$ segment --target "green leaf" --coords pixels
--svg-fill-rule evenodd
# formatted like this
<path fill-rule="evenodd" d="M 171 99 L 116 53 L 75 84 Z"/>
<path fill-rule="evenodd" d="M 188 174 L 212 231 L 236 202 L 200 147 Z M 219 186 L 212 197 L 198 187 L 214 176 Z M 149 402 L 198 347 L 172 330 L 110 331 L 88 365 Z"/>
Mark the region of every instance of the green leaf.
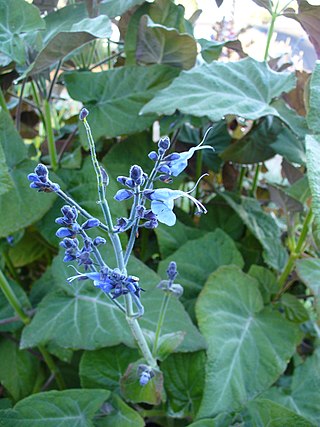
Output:
<path fill-rule="evenodd" d="M 0 29 L 0 37 L 1 51 L 19 64 L 24 64 L 26 60 L 26 46 L 23 38 L 23 34 L 32 33 L 40 29 L 44 29 L 45 25 L 44 21 L 40 16 L 39 9 L 24 0 L 0 0 L 0 20 L 1 24 Z"/>
<path fill-rule="evenodd" d="M 18 345 L 13 341 L 4 339 L 0 339 L 0 356 L 1 360 L 0 371 L 0 382 L 4 388 L 8 391 L 15 401 L 20 400 L 32 393 L 35 385 L 39 370 L 39 361 L 37 357 L 28 351 L 19 350 Z"/>
<path fill-rule="evenodd" d="M 72 26 L 68 31 L 63 31 L 59 32 L 52 37 L 39 53 L 32 65 L 31 65 L 27 71 L 27 75 L 32 75 L 37 74 L 47 69 L 59 61 L 78 48 L 91 41 L 97 38 L 109 38 L 112 32 L 110 19 L 105 14 L 92 19 L 86 18 L 81 21 L 74 24 Z"/>
<path fill-rule="evenodd" d="M 145 425 L 143 418 L 139 414 L 139 413 L 126 404 L 117 394 L 113 394 L 111 398 L 108 402 L 108 407 L 105 417 L 99 417 L 94 423 L 96 427 L 129 427 L 144 427 Z"/>
<path fill-rule="evenodd" d="M 219 121 L 223 116 L 231 114 L 250 119 L 257 119 L 263 116 L 270 115 L 280 116 L 278 111 L 270 105 L 272 100 L 283 92 L 289 92 L 294 86 L 295 79 L 293 74 L 283 73 L 277 73 L 271 70 L 266 64 L 248 58 L 235 62 L 214 62 L 209 65 L 205 64 L 188 71 L 184 71 L 165 89 L 160 91 L 147 105 L 142 108 L 141 113 L 153 113 L 171 115 L 178 109 L 181 113 L 193 115 L 199 117 L 207 116 L 212 121 Z"/>
<path fill-rule="evenodd" d="M 104 0 L 104 2 L 100 4 L 100 13 L 104 13 L 108 15 L 110 18 L 114 18 L 122 15 L 128 10 L 139 4 L 143 3 L 143 0 Z"/>
<path fill-rule="evenodd" d="M 179 275 L 176 280 L 184 287 L 184 293 L 182 299 L 189 312 L 193 313 L 194 305 L 197 297 L 208 277 L 215 270 L 222 265 L 233 264 L 243 267 L 243 260 L 232 239 L 219 228 L 215 232 L 211 232 L 198 239 L 187 242 L 183 245 L 174 253 L 170 255 L 169 259 L 161 261 L 159 265 L 159 273 L 162 277 L 166 277 L 166 270 L 170 261 L 176 261 Z"/>
<path fill-rule="evenodd" d="M 289 358 L 293 355 L 300 336 L 298 327 L 285 319 L 277 312 L 268 307 L 264 308 L 257 281 L 234 266 L 224 266 L 210 276 L 197 301 L 196 312 L 200 329 L 208 342 L 208 358 L 204 394 L 198 417 L 212 416 L 221 412 L 236 410 L 270 386 L 285 369 Z"/>
<path fill-rule="evenodd" d="M 14 267 L 21 267 L 26 265 L 44 256 L 49 250 L 41 243 L 41 237 L 35 232 L 27 231 L 19 242 L 15 245 L 10 248 L 8 252 L 12 263 Z"/>
<path fill-rule="evenodd" d="M 263 257 L 266 263 L 273 268 L 279 271 L 283 269 L 287 259 L 287 253 L 281 242 L 281 233 L 275 220 L 269 215 L 263 211 L 258 201 L 252 198 L 232 196 L 226 193 L 221 193 L 221 195 L 240 217 L 252 233 L 259 241 L 263 247 Z"/>
<path fill-rule="evenodd" d="M 316 133 L 320 133 L 320 63 L 316 63 L 315 68 L 312 74 L 310 82 L 309 91 L 309 106 L 307 116 L 307 121 L 310 128 Z"/>
<path fill-rule="evenodd" d="M 280 404 L 306 418 L 317 425 L 320 423 L 320 404 L 319 400 L 320 378 L 320 350 L 318 349 L 309 357 L 304 362 L 295 368 L 291 384 L 289 388 L 281 387 L 273 387 L 263 394 L 263 398 L 269 399 Z"/>
<path fill-rule="evenodd" d="M 301 302 L 293 295 L 287 293 L 282 296 L 280 302 L 275 306 L 279 306 L 284 312 L 285 317 L 292 322 L 303 323 L 310 320 L 308 312 Z"/>
<path fill-rule="evenodd" d="M 163 224 L 159 223 L 159 226 L 155 230 L 157 237 L 160 251 L 162 258 L 167 258 L 174 252 L 180 248 L 181 246 L 189 241 L 197 239 L 205 235 L 205 231 L 195 228 L 189 227 L 185 225 L 181 222 L 177 221 L 174 227 L 169 227 Z"/>
<path fill-rule="evenodd" d="M 163 374 L 159 369 L 153 368 L 154 377 L 145 385 L 141 386 L 139 382 L 140 377 L 138 372 L 140 364 L 143 363 L 143 365 L 145 360 L 141 359 L 139 361 L 130 364 L 121 379 L 121 393 L 125 399 L 134 403 L 138 403 L 143 402 L 152 405 L 158 405 L 165 400 L 165 396 L 163 386 Z"/>
<path fill-rule="evenodd" d="M 230 49 L 234 50 L 240 54 L 240 56 L 247 56 L 243 53 L 241 42 L 238 40 L 230 40 L 219 42 L 221 41 L 209 40 L 201 38 L 197 40 L 201 47 L 201 55 L 206 62 L 210 63 L 215 60 L 217 60 L 220 56 L 224 47 L 230 48 Z"/>
<path fill-rule="evenodd" d="M 268 304 L 271 300 L 272 296 L 276 294 L 280 290 L 277 282 L 277 278 L 271 271 L 264 267 L 256 265 L 252 265 L 248 273 L 249 275 L 257 280 L 259 284 L 259 289 L 263 298 L 264 304 Z"/>
<path fill-rule="evenodd" d="M 135 361 L 139 358 L 139 353 L 134 349 L 132 349 L 121 345 L 114 347 L 106 348 L 94 351 L 85 351 L 81 359 L 80 366 L 80 378 L 82 387 L 87 388 L 100 388 L 107 389 L 111 391 L 119 392 L 119 387 L 120 379 L 125 372 L 129 364 Z"/>
<path fill-rule="evenodd" d="M 140 21 L 136 53 L 137 62 L 144 64 L 166 64 L 175 67 L 182 68 L 188 70 L 194 66 L 197 54 L 197 48 L 195 39 L 191 36 L 187 34 L 181 34 L 174 28 L 168 28 L 162 25 L 154 23 L 147 15 L 143 15 Z"/>
<path fill-rule="evenodd" d="M 24 160 L 28 158 L 27 153 L 27 148 L 22 139 L 17 131 L 11 118 L 9 114 L 2 109 L 0 109 L 0 141 L 7 166 L 7 168 L 12 169 L 17 165 Z"/>
<path fill-rule="evenodd" d="M 52 272 L 54 280 L 52 284 L 53 291 L 46 296 L 38 306 L 36 314 L 29 325 L 23 331 L 21 342 L 21 348 L 31 347 L 53 341 L 61 347 L 77 349 L 96 349 L 105 346 L 113 346 L 123 343 L 131 347 L 135 345 L 124 315 L 110 300 L 103 292 L 94 287 L 91 281 L 76 282 L 72 285 L 66 284 L 66 278 L 72 275 L 73 271 L 62 262 L 62 253 L 53 262 Z M 162 292 L 155 287 L 160 281 L 160 277 L 147 267 L 133 257 L 129 263 L 128 272 L 140 278 L 141 285 L 146 291 L 142 297 L 142 302 L 145 306 L 145 314 L 141 320 L 141 326 L 147 329 L 155 330 L 158 321 L 159 311 L 163 297 Z M 164 334 L 173 332 L 178 329 L 186 332 L 185 338 L 177 351 L 194 351 L 204 348 L 204 341 L 184 310 L 182 305 L 177 299 L 172 299 L 162 330 Z M 108 262 L 113 260 L 108 257 Z"/>
<path fill-rule="evenodd" d="M 315 425 L 299 415 L 274 402 L 270 400 L 264 399 L 259 399 L 253 401 L 249 403 L 247 407 L 249 414 L 246 421 L 246 427 L 263 427 L 267 426 L 272 427 L 281 427 L 285 426 L 304 427 L 315 427 Z"/>
<path fill-rule="evenodd" d="M 177 331 L 169 334 L 164 334 L 160 336 L 158 343 L 156 354 L 157 359 L 161 360 L 159 361 L 164 361 L 167 357 L 177 349 L 184 339 L 185 336 L 185 332 L 181 331 Z"/>
<path fill-rule="evenodd" d="M 315 304 L 319 319 L 320 317 L 320 258 L 307 258 L 305 259 L 297 260 L 296 263 L 297 272 L 299 276 L 314 296 L 315 298 Z"/>
<path fill-rule="evenodd" d="M 179 31 L 179 33 L 187 33 L 187 22 L 184 17 L 185 11 L 183 5 L 179 4 L 175 4 L 170 0 L 158 0 L 151 4 L 148 14 L 152 20 L 156 23 L 169 28 L 174 28 Z"/>
<path fill-rule="evenodd" d="M 202 215 L 200 218 L 199 225 L 200 229 L 208 230 L 209 231 L 213 231 L 218 228 L 222 230 L 227 234 L 234 240 L 239 240 L 244 233 L 245 228 L 243 223 L 241 219 L 234 211 L 225 201 L 222 197 L 218 195 L 206 205 L 208 211 L 206 215 Z"/>
<path fill-rule="evenodd" d="M 54 391 L 45 392 L 32 395 L 22 400 L 16 404 L 12 410 L 4 411 L 0 417 L 7 427 L 43 427 L 44 425 L 48 427 L 70 427 L 71 425 L 75 427 L 93 427 L 93 417 L 110 395 L 110 392 L 103 390 L 98 390 L 72 389 L 74 390 Z"/>
<path fill-rule="evenodd" d="M 1 144 L 0 147 L 0 196 L 8 191 L 12 188 L 13 184 L 9 173 L 7 164 L 6 163 L 5 155 Z"/>
<path fill-rule="evenodd" d="M 308 179 L 312 196 L 312 207 L 314 215 L 314 221 L 319 229 L 320 223 L 320 171 L 318 161 L 320 157 L 320 136 L 306 135 L 306 151 L 308 174 Z"/>
<path fill-rule="evenodd" d="M 75 72 L 63 74 L 70 96 L 74 99 L 83 102 L 90 112 L 89 121 L 91 126 L 94 139 L 97 139 L 103 136 L 109 138 L 123 134 L 134 133 L 144 130 L 152 124 L 156 117 L 155 115 L 150 115 L 146 117 L 139 116 L 139 112 L 143 105 L 151 99 L 157 91 L 167 86 L 179 72 L 177 69 L 163 65 L 154 65 L 147 67 L 119 67 L 112 70 L 97 73 L 85 72 Z M 80 126 L 80 133 L 82 141 L 86 141 L 84 128 Z"/>
<path fill-rule="evenodd" d="M 297 200 L 303 204 L 311 197 L 311 194 L 308 181 L 307 174 L 300 179 L 288 187 L 283 191 L 291 197 Z"/>
<path fill-rule="evenodd" d="M 199 408 L 203 392 L 205 372 L 205 365 L 206 357 L 205 352 L 201 352 L 182 354 L 180 353 L 172 355 L 161 364 L 161 368 L 164 376 L 165 388 L 167 394 L 170 412 L 174 414 L 179 414 L 179 417 L 194 417 Z"/>

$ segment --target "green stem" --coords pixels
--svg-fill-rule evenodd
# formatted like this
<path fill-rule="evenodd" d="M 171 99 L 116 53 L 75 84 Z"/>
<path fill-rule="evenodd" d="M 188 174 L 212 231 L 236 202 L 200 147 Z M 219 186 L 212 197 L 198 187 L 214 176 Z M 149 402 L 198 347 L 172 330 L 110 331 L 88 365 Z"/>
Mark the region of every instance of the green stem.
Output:
<path fill-rule="evenodd" d="M 51 117 L 50 104 L 46 98 L 44 101 L 44 114 L 46 131 L 47 137 L 48 147 L 50 158 L 51 166 L 54 171 L 57 169 L 58 165 L 57 157 L 57 153 L 55 143 L 53 130 L 52 126 Z"/>
<path fill-rule="evenodd" d="M 286 265 L 284 269 L 278 280 L 280 290 L 275 299 L 277 299 L 287 290 L 286 283 L 287 279 L 293 268 L 295 263 L 296 259 L 300 257 L 302 252 L 303 246 L 308 233 L 309 225 L 311 221 L 313 216 L 311 207 L 308 213 L 305 218 L 304 221 L 301 233 L 294 251 L 292 251 L 290 255 Z"/>
<path fill-rule="evenodd" d="M 108 69 L 110 70 L 112 68 L 111 55 L 111 46 L 110 39 L 108 39 L 107 51 L 107 55 L 109 59 L 108 62 Z"/>
<path fill-rule="evenodd" d="M 24 311 L 22 306 L 20 302 L 16 296 L 7 280 L 2 271 L 0 269 L 0 286 L 7 300 L 11 306 L 18 315 L 23 323 L 27 326 L 30 322 L 30 318 Z M 43 358 L 51 372 L 55 377 L 58 385 L 60 389 L 64 389 L 65 387 L 63 379 L 58 368 L 55 364 L 54 360 L 44 347 L 38 346 L 40 353 L 42 354 Z"/>
<path fill-rule="evenodd" d="M 255 197 L 256 193 L 256 191 L 258 183 L 258 179 L 260 171 L 260 165 L 258 164 L 257 163 L 254 176 L 253 181 L 252 187 L 250 193 L 251 197 Z"/>
<path fill-rule="evenodd" d="M 246 172 L 247 168 L 246 167 L 242 165 L 240 171 L 238 182 L 237 186 L 240 193 L 241 193 L 243 182 Z"/>
<path fill-rule="evenodd" d="M 127 316 L 127 321 L 130 327 L 132 333 L 146 361 L 151 368 L 153 368 L 157 367 L 157 363 L 150 350 L 142 331 L 138 322 L 136 319 Z"/>
<path fill-rule="evenodd" d="M 196 154 L 196 169 L 195 182 L 197 182 L 201 175 L 202 171 L 203 154 L 203 150 L 198 150 Z M 198 185 L 196 189 L 195 199 L 199 199 L 200 190 L 200 186 Z M 192 212 L 193 216 L 196 208 L 196 207 L 193 203 L 192 205 Z M 201 141 L 203 137 L 201 134 L 202 138 L 200 139 Z"/>
<path fill-rule="evenodd" d="M 5 249 L 2 253 L 6 266 L 8 269 L 11 275 L 16 282 L 20 284 L 20 279 L 13 264 L 7 251 Z"/>
<path fill-rule="evenodd" d="M 0 88 L 0 105 L 3 110 L 7 113 L 9 114 L 9 110 L 8 110 L 5 98 L 1 89 L 1 86 Z"/>
<path fill-rule="evenodd" d="M 165 316 L 169 302 L 170 298 L 170 294 L 169 293 L 165 293 L 160 310 L 159 315 L 155 337 L 152 353 L 155 358 L 157 350 L 157 349 L 162 327 L 164 322 Z"/>
<path fill-rule="evenodd" d="M 264 60 L 267 61 L 269 54 L 269 50 L 272 37 L 274 30 L 274 28 L 275 22 L 278 16 L 278 9 L 279 1 L 278 1 L 274 11 L 272 12 L 271 17 L 271 21 L 270 26 L 268 32 L 266 47 L 264 56 Z"/>
<path fill-rule="evenodd" d="M 20 302 L 16 296 L 6 278 L 1 270 L 0 271 L 0 286 L 6 298 L 11 306 L 14 310 L 19 316 L 23 323 L 27 325 L 30 321 L 30 319 L 23 309 Z"/>

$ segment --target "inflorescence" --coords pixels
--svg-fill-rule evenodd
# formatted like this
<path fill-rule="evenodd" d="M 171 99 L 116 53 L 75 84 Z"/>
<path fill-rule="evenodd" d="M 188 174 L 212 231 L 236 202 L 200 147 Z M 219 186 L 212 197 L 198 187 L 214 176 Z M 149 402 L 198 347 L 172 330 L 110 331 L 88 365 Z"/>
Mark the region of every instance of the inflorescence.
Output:
<path fill-rule="evenodd" d="M 116 223 L 112 224 L 111 216 L 107 217 L 109 210 L 108 205 L 102 207 L 107 224 L 102 223 L 99 219 L 93 217 L 71 198 L 61 190 L 58 184 L 50 181 L 47 167 L 42 164 L 38 164 L 33 173 L 29 174 L 30 187 L 42 192 L 54 192 L 67 203 L 61 209 L 62 215 L 55 221 L 60 226 L 55 235 L 61 239 L 60 245 L 65 251 L 63 261 L 68 262 L 76 262 L 78 266 L 84 269 L 83 273 L 76 270 L 77 274 L 67 279 L 70 284 L 75 280 L 92 280 L 94 285 L 111 298 L 120 309 L 128 314 L 125 309 L 117 300 L 120 296 L 129 296 L 137 308 L 137 313 L 130 313 L 131 318 L 139 317 L 145 312 L 140 299 L 142 289 L 139 285 L 139 278 L 127 274 L 126 266 L 138 233 L 139 228 L 155 229 L 160 222 L 170 226 L 175 225 L 176 217 L 173 211 L 175 199 L 186 197 L 196 205 L 196 214 L 207 213 L 204 205 L 190 194 L 194 189 L 188 192 L 166 188 L 154 189 L 154 184 L 158 181 L 169 184 L 187 167 L 188 161 L 197 150 L 213 148 L 203 144 L 210 129 L 209 128 L 200 144 L 182 153 L 168 153 L 170 146 L 170 139 L 166 136 L 160 139 L 158 143 L 158 150 L 150 152 L 148 158 L 154 162 L 154 166 L 150 174 L 145 173 L 140 166 L 134 165 L 130 168 L 128 176 L 118 176 L 117 181 L 124 187 L 115 194 L 114 199 L 120 202 L 126 200 L 132 200 L 132 205 L 129 217 L 117 218 Z M 100 253 L 100 246 L 105 245 L 107 240 L 99 235 L 93 239 L 86 233 L 93 228 L 97 228 L 107 232 L 113 244 L 118 234 L 131 230 L 130 238 L 126 250 L 122 253 L 122 248 L 115 249 L 115 254 L 120 251 L 124 262 L 121 268 L 110 268 Z M 79 117 L 84 123 L 89 139 L 91 154 L 97 176 L 98 186 L 102 184 L 105 188 L 108 184 L 108 176 L 104 169 L 97 163 L 90 127 L 86 120 L 89 113 L 85 108 L 80 111 Z M 179 297 L 183 291 L 181 285 L 173 283 L 177 274 L 176 264 L 171 262 L 167 271 L 168 279 L 161 281 L 158 287 L 167 293 Z M 151 368 L 146 365 L 141 365 L 139 376 L 141 385 L 146 385 L 154 374 Z"/>

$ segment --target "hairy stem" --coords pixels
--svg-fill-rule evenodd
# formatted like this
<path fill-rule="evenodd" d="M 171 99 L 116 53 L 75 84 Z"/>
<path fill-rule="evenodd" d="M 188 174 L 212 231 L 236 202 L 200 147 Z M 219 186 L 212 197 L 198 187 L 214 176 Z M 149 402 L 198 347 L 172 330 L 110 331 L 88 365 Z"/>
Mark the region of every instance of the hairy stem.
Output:
<path fill-rule="evenodd" d="M 165 292 L 160 310 L 155 336 L 152 353 L 155 358 L 157 350 L 157 349 L 162 327 L 164 322 L 165 316 L 169 302 L 170 298 L 170 294 L 166 293 Z"/>
<path fill-rule="evenodd" d="M 270 26 L 268 32 L 267 40 L 264 57 L 264 60 L 267 61 L 269 54 L 269 50 L 272 37 L 274 30 L 274 28 L 275 22 L 278 16 L 278 12 L 279 0 L 274 10 L 271 15 L 271 21 Z"/>

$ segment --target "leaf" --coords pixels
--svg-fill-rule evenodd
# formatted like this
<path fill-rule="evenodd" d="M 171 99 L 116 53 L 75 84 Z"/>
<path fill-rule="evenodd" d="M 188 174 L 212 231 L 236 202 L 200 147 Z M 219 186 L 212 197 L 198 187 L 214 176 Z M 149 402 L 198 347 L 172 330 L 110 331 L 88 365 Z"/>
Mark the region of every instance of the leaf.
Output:
<path fill-rule="evenodd" d="M 11 261 L 14 267 L 21 267 L 26 265 L 44 256 L 48 253 L 48 249 L 41 243 L 41 238 L 36 232 L 27 231 L 22 238 L 17 244 L 12 247 L 10 247 L 8 252 Z"/>
<path fill-rule="evenodd" d="M 13 169 L 17 165 L 23 161 L 27 159 L 27 148 L 22 139 L 17 131 L 9 114 L 2 109 L 0 109 L 0 143 L 2 147 L 2 153 L 4 156 L 7 167 L 5 172 L 8 173 L 8 169 Z"/>
<path fill-rule="evenodd" d="M 309 184 L 312 196 L 312 207 L 314 215 L 314 221 L 319 229 L 320 223 L 320 171 L 318 161 L 320 157 L 320 136 L 306 135 L 306 150 L 307 164 L 308 172 L 307 170 Z"/>
<path fill-rule="evenodd" d="M 65 348 L 92 350 L 106 346 L 111 347 L 122 343 L 130 347 L 134 347 L 134 342 L 124 315 L 102 292 L 97 290 L 90 281 L 77 282 L 70 286 L 66 282 L 66 278 L 73 274 L 71 269 L 62 263 L 62 253 L 54 260 L 52 270 L 54 281 L 52 285 L 53 291 L 46 296 L 37 307 L 37 312 L 31 322 L 23 331 L 21 342 L 21 348 L 31 347 L 53 341 L 58 345 Z M 155 330 L 158 321 L 159 311 L 163 297 L 162 292 L 155 287 L 160 281 L 160 277 L 147 267 L 136 259 L 132 258 L 129 263 L 128 272 L 140 278 L 141 285 L 146 291 L 142 297 L 142 302 L 145 306 L 145 314 L 140 323 L 143 328 Z M 173 332 L 178 329 L 186 332 L 185 339 L 176 351 L 194 351 L 204 348 L 204 341 L 184 310 L 182 305 L 178 300 L 172 298 L 162 330 L 164 334 Z M 112 261 L 112 257 L 108 256 L 108 262 Z"/>
<path fill-rule="evenodd" d="M 168 28 L 162 25 L 154 23 L 147 15 L 141 17 L 139 29 L 136 53 L 137 62 L 144 64 L 164 64 L 179 68 L 188 69 L 192 68 L 195 63 L 197 52 L 196 40 L 191 36 L 187 34 L 181 34 L 174 28 Z"/>
<path fill-rule="evenodd" d="M 226 115 L 231 114 L 250 119 L 256 119 L 268 115 L 280 116 L 277 110 L 270 105 L 272 100 L 283 92 L 289 92 L 294 86 L 295 78 L 293 74 L 273 72 L 265 63 L 258 62 L 250 58 L 246 58 L 237 62 L 214 62 L 210 64 L 204 64 L 191 70 L 182 72 L 166 89 L 162 90 L 149 102 L 142 108 L 141 113 L 153 113 L 171 115 L 177 109 L 182 113 L 202 117 L 206 116 L 214 122 L 218 121 Z"/>
<path fill-rule="evenodd" d="M 128 427 L 129 424 L 132 427 L 144 427 L 145 425 L 143 418 L 139 414 L 139 413 L 126 404 L 117 394 L 113 394 L 107 404 L 106 413 L 106 417 L 100 417 L 95 421 L 94 425 L 97 427 Z"/>
<path fill-rule="evenodd" d="M 185 225 L 180 221 L 176 221 L 175 226 L 170 228 L 160 223 L 158 227 L 155 230 L 156 233 L 160 251 L 162 258 L 167 258 L 184 244 L 189 241 L 197 239 L 205 235 L 205 231 L 195 228 L 189 227 Z"/>
<path fill-rule="evenodd" d="M 135 361 L 139 358 L 139 354 L 137 350 L 120 345 L 116 347 L 111 347 L 93 351 L 85 351 L 81 359 L 80 366 L 80 378 L 82 387 L 87 388 L 101 388 L 110 390 L 118 393 L 120 389 L 119 387 L 120 379 L 125 372 L 129 364 Z"/>
<path fill-rule="evenodd" d="M 265 8 L 271 13 L 272 13 L 273 5 L 273 1 L 271 0 L 253 0 L 257 5 Z"/>
<path fill-rule="evenodd" d="M 266 263 L 273 268 L 279 271 L 283 269 L 287 259 L 287 253 L 281 242 L 281 234 L 277 224 L 273 218 L 263 211 L 258 201 L 254 199 L 245 197 L 238 197 L 232 196 L 226 193 L 221 193 L 221 195 L 240 217 L 252 233 L 259 241 L 263 247 L 263 257 Z"/>
<path fill-rule="evenodd" d="M 6 162 L 5 155 L 1 144 L 0 147 L 0 196 L 5 193 L 7 192 L 11 189 L 13 184 L 10 176 Z"/>
<path fill-rule="evenodd" d="M 297 272 L 299 276 L 314 296 L 315 298 L 315 306 L 317 314 L 320 319 L 320 259 L 316 258 L 307 258 L 305 259 L 297 260 L 296 263 Z"/>
<path fill-rule="evenodd" d="M 310 320 L 309 314 L 305 307 L 303 306 L 302 302 L 297 299 L 294 295 L 287 293 L 282 296 L 280 302 L 275 306 L 279 305 L 280 309 L 284 312 L 285 317 L 292 322 L 301 323 L 308 322 L 306 321 Z"/>
<path fill-rule="evenodd" d="M 249 275 L 257 280 L 259 285 L 259 289 L 263 298 L 264 304 L 270 303 L 272 296 L 276 294 L 279 290 L 279 286 L 277 282 L 277 277 L 268 269 L 264 267 L 256 265 L 251 265 L 251 266 L 248 272 Z"/>
<path fill-rule="evenodd" d="M 139 4 L 143 3 L 143 0 L 104 0 L 100 5 L 100 13 L 104 13 L 108 15 L 110 18 L 114 18 L 122 15 L 128 10 Z"/>
<path fill-rule="evenodd" d="M 289 187 L 285 189 L 284 190 L 285 193 L 289 195 L 289 197 L 291 197 L 303 204 L 307 202 L 307 201 L 311 196 L 307 174 L 301 178 L 301 179 L 297 181 Z"/>
<path fill-rule="evenodd" d="M 160 360 L 160 361 L 164 361 L 168 356 L 176 350 L 183 341 L 185 336 L 185 332 L 181 331 L 177 331 L 169 334 L 164 334 L 160 336 L 156 352 L 156 358 Z"/>
<path fill-rule="evenodd" d="M 103 390 L 98 390 L 72 389 L 74 390 L 52 391 L 34 394 L 22 400 L 16 404 L 12 410 L 2 411 L 1 418 L 7 427 L 41 427 L 45 425 L 48 427 L 70 427 L 70 425 L 78 427 L 94 427 L 93 418 L 95 414 L 110 395 L 110 392 Z"/>
<path fill-rule="evenodd" d="M 28 75 L 32 75 L 37 74 L 47 69 L 65 57 L 76 49 L 97 38 L 105 38 L 110 37 L 112 32 L 110 19 L 105 14 L 92 19 L 86 18 L 81 21 L 76 23 L 67 31 L 63 31 L 58 33 L 53 36 L 38 54 L 35 60 L 25 73 Z"/>
<path fill-rule="evenodd" d="M 0 339 L 0 356 L 1 360 L 0 371 L 0 382 L 13 398 L 14 402 L 20 400 L 32 393 L 35 385 L 39 370 L 39 361 L 36 356 L 27 351 L 19 350 L 18 345 L 14 342 L 10 340 Z"/>
<path fill-rule="evenodd" d="M 176 280 L 184 287 L 184 293 L 182 299 L 189 312 L 193 313 L 193 308 L 197 297 L 208 277 L 215 270 L 222 265 L 234 264 L 243 267 L 243 260 L 232 239 L 220 229 L 216 229 L 216 231 L 208 233 L 203 237 L 187 242 L 183 245 L 174 253 L 170 255 L 169 259 L 161 261 L 159 265 L 159 273 L 162 277 L 166 277 L 166 270 L 170 261 L 174 261 L 177 263 L 178 275 Z"/>
<path fill-rule="evenodd" d="M 144 130 L 152 124 L 155 119 L 155 115 L 145 117 L 139 116 L 139 112 L 143 105 L 151 99 L 157 91 L 167 86 L 178 73 L 177 69 L 163 65 L 155 65 L 147 67 L 119 67 L 112 70 L 97 73 L 85 72 L 75 72 L 63 74 L 67 87 L 69 93 L 72 98 L 82 102 L 90 112 L 89 121 L 91 126 L 94 139 L 97 139 L 103 136 L 109 138 L 123 134 L 134 133 Z M 86 141 L 85 132 L 81 126 L 80 131 L 82 141 Z"/>
<path fill-rule="evenodd" d="M 266 399 L 258 399 L 249 403 L 247 408 L 249 413 L 246 425 L 248 427 L 263 427 L 267 426 L 274 427 L 292 426 L 297 427 L 315 427 L 315 424 L 311 423 L 306 419 L 295 413 L 276 403 Z"/>
<path fill-rule="evenodd" d="M 217 60 L 220 56 L 224 47 L 234 50 L 242 57 L 246 56 L 242 48 L 241 42 L 238 40 L 231 40 L 223 41 L 209 40 L 201 38 L 197 40 L 201 47 L 201 55 L 206 62 L 210 63 L 215 60 Z"/>
<path fill-rule="evenodd" d="M 295 368 L 291 384 L 289 388 L 281 387 L 273 387 L 264 393 L 263 398 L 269 399 L 284 406 L 288 409 L 293 411 L 306 418 L 318 426 L 320 422 L 320 404 L 319 399 L 320 377 L 320 352 L 318 348 L 312 356 L 308 357 L 304 362 Z"/>
<path fill-rule="evenodd" d="M 135 403 L 146 403 L 152 405 L 158 405 L 165 400 L 165 396 L 163 386 L 163 374 L 159 369 L 155 368 L 152 369 L 154 375 L 150 381 L 145 385 L 141 386 L 139 382 L 140 377 L 139 374 L 139 366 L 145 361 L 141 359 L 135 363 L 131 363 L 125 373 L 121 379 L 121 393 L 124 398 L 128 401 Z"/>
<path fill-rule="evenodd" d="M 320 68 L 320 63 L 316 62 L 314 70 L 312 74 L 310 82 L 309 93 L 307 119 L 308 126 L 316 133 L 319 133 L 320 127 Z"/>
<path fill-rule="evenodd" d="M 234 266 L 224 266 L 211 275 L 199 297 L 196 306 L 196 312 L 200 329 L 208 342 L 208 358 L 204 394 L 198 417 L 206 417 L 215 415 L 223 411 L 231 411 L 236 410 L 270 386 L 286 368 L 288 359 L 292 356 L 299 341 L 299 331 L 298 327 L 284 319 L 280 314 L 268 307 L 264 308 L 257 281 Z"/>
<path fill-rule="evenodd" d="M 206 359 L 205 352 L 201 352 L 182 354 L 180 353 L 172 355 L 161 364 L 161 368 L 164 376 L 165 389 L 167 394 L 170 412 L 177 415 L 180 417 L 191 417 L 193 419 L 199 408 L 203 392 L 205 371 L 205 363 Z"/>
<path fill-rule="evenodd" d="M 153 22 L 169 28 L 175 28 L 180 33 L 187 33 L 187 22 L 184 17 L 185 9 L 182 4 L 175 4 L 170 0 L 158 0 L 151 4 L 149 9 L 148 14 Z"/>
<path fill-rule="evenodd" d="M 203 229 L 209 231 L 213 231 L 218 228 L 222 230 L 227 234 L 234 240 L 239 240 L 244 233 L 245 228 L 243 222 L 230 206 L 228 205 L 222 197 L 218 195 L 206 205 L 208 211 L 206 215 L 201 215 L 199 225 L 200 229 Z M 176 227 L 175 225 L 173 232 Z"/>
<path fill-rule="evenodd" d="M 0 29 L 0 37 L 1 51 L 19 64 L 24 64 L 26 60 L 26 46 L 23 38 L 23 34 L 33 33 L 38 30 L 46 28 L 44 21 L 41 17 L 38 8 L 30 4 L 24 0 L 0 0 L 0 20 L 1 24 Z"/>
<path fill-rule="evenodd" d="M 299 22 L 308 35 L 310 40 L 314 47 L 318 58 L 320 58 L 320 29 L 320 5 L 313 5 L 309 4 L 307 0 L 298 0 L 299 8 L 297 14 L 292 11 L 292 9 L 285 11 L 284 16 L 294 19 Z"/>

